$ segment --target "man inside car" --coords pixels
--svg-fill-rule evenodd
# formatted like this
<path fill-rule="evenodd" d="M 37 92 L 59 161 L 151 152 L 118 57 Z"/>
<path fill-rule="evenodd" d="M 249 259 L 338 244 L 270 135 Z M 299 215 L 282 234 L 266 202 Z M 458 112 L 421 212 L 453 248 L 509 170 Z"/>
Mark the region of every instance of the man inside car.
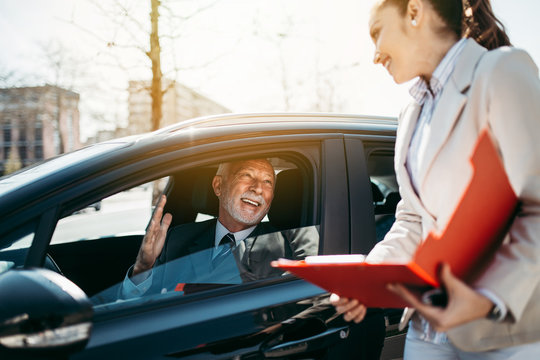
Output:
<path fill-rule="evenodd" d="M 300 259 L 308 255 L 318 255 L 318 233 L 315 227 L 278 231 L 268 222 L 261 222 L 268 212 L 273 199 L 276 178 L 273 166 L 265 159 L 254 159 L 221 164 L 212 182 L 212 187 L 219 201 L 218 218 L 205 221 L 183 224 L 169 228 L 173 217 L 170 213 L 162 214 L 167 200 L 164 194 L 160 199 L 139 250 L 135 263 L 130 269 L 122 285 L 121 298 L 128 298 L 151 294 L 185 290 L 183 284 L 214 284 L 219 283 L 228 284 L 245 282 L 280 275 L 282 270 L 271 267 L 270 262 L 280 257 Z"/>

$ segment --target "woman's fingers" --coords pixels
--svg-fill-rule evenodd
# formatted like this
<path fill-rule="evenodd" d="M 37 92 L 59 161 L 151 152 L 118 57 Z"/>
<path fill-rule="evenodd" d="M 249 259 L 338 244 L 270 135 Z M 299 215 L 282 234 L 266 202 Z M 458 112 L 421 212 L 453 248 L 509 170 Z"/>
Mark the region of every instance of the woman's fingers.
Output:
<path fill-rule="evenodd" d="M 366 307 L 362 304 L 360 304 L 358 300 L 354 299 L 350 299 L 342 297 L 336 294 L 332 294 L 330 298 L 330 302 L 335 306 L 336 312 L 340 314 L 344 314 L 344 319 L 347 321 L 353 321 L 358 324 L 365 317 L 366 311 Z"/>
<path fill-rule="evenodd" d="M 416 295 L 415 295 L 409 291 L 406 287 L 400 284 L 388 284 L 387 287 L 389 290 L 395 293 L 405 300 L 410 306 L 415 308 L 417 309 L 422 306 L 425 305 L 421 302 L 420 302 Z"/>
<path fill-rule="evenodd" d="M 344 313 L 344 319 L 347 321 L 353 321 L 357 323 L 361 322 L 365 316 L 366 312 L 366 307 L 362 304 L 357 304 L 357 306 Z"/>

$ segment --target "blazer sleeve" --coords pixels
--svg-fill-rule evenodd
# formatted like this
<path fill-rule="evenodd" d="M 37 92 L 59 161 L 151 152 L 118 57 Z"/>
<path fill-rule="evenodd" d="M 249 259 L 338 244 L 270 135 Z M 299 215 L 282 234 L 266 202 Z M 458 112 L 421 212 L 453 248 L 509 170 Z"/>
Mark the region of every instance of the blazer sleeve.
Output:
<path fill-rule="evenodd" d="M 504 48 L 490 54 L 479 64 L 487 69 L 477 80 L 481 82 L 485 96 L 483 113 L 487 115 L 487 122 L 498 145 L 501 156 L 511 184 L 520 201 L 520 209 L 509 231 L 510 241 L 506 241 L 496 254 L 494 260 L 474 286 L 488 289 L 504 301 L 508 308 L 511 320 L 518 321 L 540 281 L 540 125 L 540 84 L 537 67 L 525 51 Z"/>
<path fill-rule="evenodd" d="M 422 240 L 422 228 L 421 217 L 414 211 L 408 205 L 407 199 L 403 198 L 398 204 L 396 210 L 396 220 L 382 241 L 376 244 L 375 246 L 366 257 L 366 262 L 372 263 L 393 262 L 408 262 L 411 258 Z"/>

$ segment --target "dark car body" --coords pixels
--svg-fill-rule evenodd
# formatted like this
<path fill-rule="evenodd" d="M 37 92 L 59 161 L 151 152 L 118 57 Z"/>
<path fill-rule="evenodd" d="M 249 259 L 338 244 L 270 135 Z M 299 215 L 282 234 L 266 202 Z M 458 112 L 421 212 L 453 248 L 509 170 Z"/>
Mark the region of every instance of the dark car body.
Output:
<path fill-rule="evenodd" d="M 395 330 L 401 311 L 394 309 L 370 309 L 365 321 L 357 325 L 344 322 L 329 303 L 325 291 L 300 279 L 287 275 L 224 286 L 210 286 L 180 295 L 174 292 L 133 300 L 108 300 L 104 294 L 115 295 L 138 251 L 147 222 L 135 219 L 135 200 L 120 209 L 113 207 L 141 190 L 152 202 L 161 191 L 169 197 L 165 210 L 173 214 L 173 225 L 196 221 L 197 215 L 216 216 L 217 202 L 209 184 L 219 163 L 233 160 L 264 157 L 271 159 L 278 173 L 275 196 L 268 219 L 279 230 L 312 227 L 318 230 L 318 254 L 367 253 L 392 225 L 398 195 L 393 166 L 393 155 L 397 123 L 394 119 L 348 115 L 322 114 L 248 114 L 217 116 L 182 122 L 153 133 L 96 144 L 0 179 L 0 265 L 0 289 L 11 289 L 0 294 L 0 303 L 13 304 L 0 310 L 0 354 L 21 355 L 65 356 L 74 359 L 122 358 L 139 359 L 314 359 L 379 358 L 401 358 L 403 335 Z M 59 329 L 82 324 L 87 324 L 69 344 L 29 345 L 26 336 L 57 335 Z M 43 303 L 40 298 L 68 288 L 48 272 L 60 274 L 85 292 L 87 297 L 72 289 Z M 60 309 L 74 298 L 81 308 L 64 312 Z M 102 211 L 85 213 L 80 210 L 98 202 Z M 85 229 L 88 215 L 100 216 L 99 221 Z M 140 231 L 114 230 L 124 222 Z M 52 290 L 39 287 L 50 282 L 59 285 Z"/>

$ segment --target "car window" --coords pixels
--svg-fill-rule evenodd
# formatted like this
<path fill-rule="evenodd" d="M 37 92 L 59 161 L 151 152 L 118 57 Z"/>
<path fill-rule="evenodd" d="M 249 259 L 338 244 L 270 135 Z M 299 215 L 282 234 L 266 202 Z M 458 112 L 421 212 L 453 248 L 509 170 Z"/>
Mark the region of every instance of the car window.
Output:
<path fill-rule="evenodd" d="M 393 164 L 393 150 L 389 149 L 376 149 L 368 154 L 368 169 L 370 177 L 372 189 L 373 205 L 374 205 L 376 238 L 377 242 L 382 240 L 393 224 L 395 220 L 395 212 L 397 204 L 400 199 L 399 191 Z"/>
<path fill-rule="evenodd" d="M 215 258 L 227 245 L 215 247 L 215 238 L 219 205 L 211 184 L 219 164 L 213 164 L 180 170 L 170 174 L 156 193 L 155 186 L 141 185 L 101 200 L 101 209 L 91 207 L 63 219 L 59 223 L 49 250 L 52 257 L 64 274 L 83 289 L 99 309 L 107 309 L 177 296 L 187 296 L 225 286 L 237 285 L 249 282 L 282 277 L 284 272 L 271 266 L 271 261 L 279 258 L 302 259 L 310 255 L 317 255 L 319 250 L 319 225 L 311 220 L 312 188 L 313 179 L 293 162 L 275 156 L 272 160 L 276 175 L 274 195 L 270 210 L 263 220 L 216 265 Z M 139 281 L 134 282 L 129 276 L 153 210 L 153 206 L 161 193 L 168 197 L 164 212 L 172 214 L 172 222 L 164 249 L 155 266 Z M 117 229 L 118 216 L 130 224 L 137 224 L 137 228 L 109 231 L 105 231 L 106 226 Z M 119 202 L 125 205 L 124 215 L 116 214 L 120 209 Z M 89 220 L 97 215 L 97 221 Z"/>
<path fill-rule="evenodd" d="M 0 274 L 7 271 L 12 268 L 17 267 L 22 267 L 24 264 L 28 250 L 30 247 L 34 236 L 34 232 L 31 232 L 20 237 L 11 242 L 5 244 L 3 248 L 0 248 Z"/>
<path fill-rule="evenodd" d="M 51 244 L 55 244 L 108 237 L 116 237 L 131 234 L 143 234 L 150 218 L 155 198 L 163 189 L 167 182 L 167 178 L 163 178 L 134 187 L 97 201 L 82 209 L 77 211 L 70 215 L 59 220 L 52 238 Z"/>
<path fill-rule="evenodd" d="M 91 301 L 96 305 L 109 305 L 114 304 L 123 306 L 130 301 L 135 303 L 164 298 L 189 295 L 204 291 L 261 280 L 285 276 L 284 271 L 271 266 L 271 261 L 281 258 L 300 259 L 310 255 L 318 255 L 319 226 L 308 226 L 300 228 L 278 231 L 259 233 L 250 236 L 232 249 L 226 245 L 208 248 L 189 253 L 156 266 L 151 270 L 138 276 L 139 280 L 126 277 L 122 282 L 91 297 Z M 169 241 L 175 240 L 179 242 L 186 240 L 179 236 L 174 235 Z M 196 237 L 193 242 L 200 242 L 203 237 Z M 191 242 L 184 245 L 188 248 L 194 246 Z M 266 229 L 274 229 L 268 223 Z M 208 226 L 214 226 L 211 219 Z M 181 230 L 185 236 L 186 228 Z M 206 226 L 203 221 L 202 226 Z"/>
<path fill-rule="evenodd" d="M 121 147 L 127 146 L 128 143 L 117 141 L 97 144 L 55 157 L 24 168 L 17 172 L 0 178 L 0 196 L 5 194 L 13 190 L 30 184 L 69 167 L 78 162 L 83 161 L 94 156 L 110 152 Z"/>

